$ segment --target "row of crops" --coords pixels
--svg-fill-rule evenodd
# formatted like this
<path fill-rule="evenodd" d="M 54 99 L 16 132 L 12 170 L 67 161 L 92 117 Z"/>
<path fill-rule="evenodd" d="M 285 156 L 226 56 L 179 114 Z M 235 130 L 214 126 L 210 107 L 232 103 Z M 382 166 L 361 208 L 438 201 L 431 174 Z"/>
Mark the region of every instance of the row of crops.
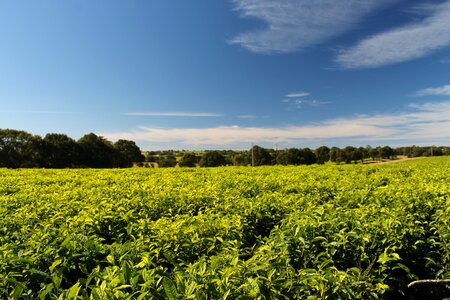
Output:
<path fill-rule="evenodd" d="M 406 284 L 417 279 L 450 278 L 450 157 L 440 157 L 383 165 L 335 165 L 291 167 L 228 167 L 209 169 L 46 170 L 42 169 L 0 170 L 0 298 L 27 299 L 303 299 L 351 299 L 400 298 L 406 294 Z"/>

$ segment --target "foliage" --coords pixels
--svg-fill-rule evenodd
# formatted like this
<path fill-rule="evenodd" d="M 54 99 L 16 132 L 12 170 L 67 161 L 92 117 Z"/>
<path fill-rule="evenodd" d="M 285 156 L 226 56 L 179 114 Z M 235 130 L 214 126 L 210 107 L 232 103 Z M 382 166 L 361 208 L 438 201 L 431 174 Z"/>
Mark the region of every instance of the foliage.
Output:
<path fill-rule="evenodd" d="M 81 162 L 81 150 L 79 144 L 74 140 L 64 134 L 54 134 L 47 134 L 43 139 L 43 150 L 44 156 L 42 154 L 43 166 L 47 168 L 55 168 L 74 167 L 78 166 Z"/>
<path fill-rule="evenodd" d="M 70 168 L 83 167 L 98 168 L 127 167 L 132 166 L 133 162 L 142 162 L 144 158 L 138 146 L 133 141 L 123 140 L 117 141 L 114 145 L 104 138 L 93 133 L 85 135 L 78 141 L 76 141 L 64 134 L 51 133 L 46 135 L 43 139 L 39 136 L 30 134 L 24 131 L 13 130 L 9 129 L 0 129 L 0 167 L 15 168 L 37 167 L 54 168 Z"/>
<path fill-rule="evenodd" d="M 175 167 L 177 163 L 176 158 L 173 154 L 167 154 L 169 155 L 159 156 L 157 162 L 159 167 L 164 168 L 171 167 Z"/>
<path fill-rule="evenodd" d="M 131 167 L 133 162 L 142 162 L 146 159 L 142 154 L 140 149 L 134 141 L 120 139 L 114 143 L 114 147 L 117 152 L 116 166 L 123 167 Z"/>
<path fill-rule="evenodd" d="M 215 167 L 222 166 L 226 165 L 227 162 L 225 158 L 220 152 L 216 151 L 207 151 L 201 158 L 198 164 L 202 167 Z"/>
<path fill-rule="evenodd" d="M 404 297 L 407 283 L 415 279 L 450 278 L 450 157 L 441 157 L 384 165 L 318 165 L 293 167 L 273 166 L 256 168 L 234 167 L 207 169 L 155 169 L 93 170 L 0 169 L 0 298 L 5 299 L 308 299 L 397 299 Z"/>
<path fill-rule="evenodd" d="M 42 141 L 40 137 L 31 135 L 30 133 L 23 131 L 8 129 L 0 129 L 0 167 L 20 168 L 21 167 L 35 167 L 41 160 L 40 154 L 42 153 L 41 149 Z"/>
<path fill-rule="evenodd" d="M 303 164 L 308 165 L 312 164 L 316 162 L 316 157 L 314 153 L 308 148 L 302 149 L 294 148 L 290 148 L 290 149 L 279 151 L 277 155 L 276 160 L 277 164 L 286 165 L 299 165 Z"/>
<path fill-rule="evenodd" d="M 248 155 L 246 152 L 240 151 L 242 152 L 237 152 L 233 154 L 232 158 L 232 162 L 234 166 L 246 166 L 251 164 L 251 161 L 252 160 L 248 161 Z"/>
<path fill-rule="evenodd" d="M 322 164 L 323 164 L 329 161 L 330 159 L 330 150 L 329 148 L 325 146 L 321 146 L 315 150 L 315 154 L 317 159 L 317 163 Z"/>
<path fill-rule="evenodd" d="M 116 152 L 113 144 L 104 138 L 93 133 L 89 133 L 80 138 L 78 142 L 82 150 L 82 162 L 89 166 L 96 168 L 107 168 L 115 165 L 117 158 Z"/>
<path fill-rule="evenodd" d="M 397 155 L 404 155 L 409 157 L 450 155 L 450 147 L 439 147 L 435 146 L 421 147 L 416 146 L 393 149 L 388 146 L 372 148 L 371 146 L 357 148 L 350 146 L 343 148 L 321 146 L 313 151 L 308 148 L 292 148 L 281 150 L 268 149 L 255 145 L 248 151 L 223 150 L 219 151 L 199 151 L 195 152 L 182 150 L 141 151 L 134 141 L 124 140 L 119 140 L 113 144 L 103 137 L 90 133 L 75 141 L 66 135 L 53 133 L 46 135 L 43 139 L 39 136 L 22 131 L 7 129 L 0 129 L 0 167 L 15 168 L 35 167 L 54 168 L 76 168 L 83 167 L 96 168 L 131 167 L 135 162 L 137 166 L 148 166 L 173 167 L 177 165 L 184 167 L 233 165 L 238 166 L 255 165 L 253 166 L 271 165 L 275 163 L 283 165 L 323 164 L 329 161 L 338 163 L 345 162 L 346 164 L 362 162 L 366 159 L 395 159 Z M 145 160 L 154 164 L 143 164 Z M 206 156 L 201 163 L 202 156 Z"/>
<path fill-rule="evenodd" d="M 198 164 L 199 160 L 197 156 L 193 153 L 188 152 L 188 153 L 183 154 L 183 155 L 180 160 L 179 165 L 181 167 L 194 167 Z"/>
<path fill-rule="evenodd" d="M 273 158 L 267 149 L 261 147 L 256 145 L 254 145 L 248 152 L 247 161 L 249 161 L 251 165 L 256 166 L 268 165 L 272 165 L 273 163 Z"/>

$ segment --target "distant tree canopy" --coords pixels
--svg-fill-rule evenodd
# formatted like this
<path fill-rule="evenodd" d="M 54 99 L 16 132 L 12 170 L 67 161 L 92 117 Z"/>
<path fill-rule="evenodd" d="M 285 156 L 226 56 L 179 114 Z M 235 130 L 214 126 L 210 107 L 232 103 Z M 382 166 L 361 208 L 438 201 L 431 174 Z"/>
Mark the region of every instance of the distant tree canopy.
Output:
<path fill-rule="evenodd" d="M 173 154 L 165 154 L 167 155 L 162 155 L 158 157 L 157 162 L 159 167 L 165 168 L 170 167 L 175 167 L 177 163 L 176 158 Z"/>
<path fill-rule="evenodd" d="M 215 167 L 222 166 L 226 165 L 227 162 L 224 156 L 218 151 L 209 151 L 204 154 L 200 160 L 199 165 L 202 167 Z"/>
<path fill-rule="evenodd" d="M 248 155 L 247 159 L 250 163 L 250 164 L 254 166 L 271 165 L 273 164 L 273 158 L 270 154 L 268 150 L 259 146 L 256 145 L 252 147 L 248 153 Z"/>
<path fill-rule="evenodd" d="M 140 149 L 136 144 L 134 141 L 132 141 L 120 139 L 115 144 L 114 142 L 114 147 L 118 153 L 118 165 L 121 167 L 131 167 L 133 162 L 143 162 L 145 159 L 144 155 L 142 154 Z"/>
<path fill-rule="evenodd" d="M 42 162 L 44 167 L 49 168 L 55 168 L 74 167 L 78 166 L 81 162 L 81 150 L 80 146 L 76 141 L 64 134 L 60 134 L 52 133 L 45 136 L 43 140 L 43 149 Z"/>
<path fill-rule="evenodd" d="M 245 166 L 251 164 L 251 160 L 249 163 L 248 155 L 247 151 L 242 151 L 240 152 L 234 153 L 231 159 L 233 165 L 238 166 Z"/>
<path fill-rule="evenodd" d="M 91 133 L 85 135 L 76 141 L 64 134 L 50 133 L 46 135 L 43 139 L 39 136 L 22 131 L 7 129 L 0 129 L 0 167 L 16 168 L 31 167 L 60 168 L 72 168 L 81 167 L 100 168 L 123 167 L 131 166 L 133 162 L 140 162 L 144 159 L 138 146 L 132 141 L 120 140 L 113 144 L 104 138 Z"/>
<path fill-rule="evenodd" d="M 143 154 L 134 141 L 124 140 L 119 140 L 113 143 L 104 138 L 93 133 L 86 134 L 77 141 L 64 134 L 54 133 L 49 133 L 42 138 L 24 131 L 8 129 L 0 129 L 0 167 L 15 168 L 28 168 L 32 167 L 53 168 L 77 168 L 81 167 L 98 168 L 110 168 L 129 167 L 136 163 L 141 165 L 152 166 L 156 164 L 144 164 L 143 161 L 156 163 L 160 167 L 175 167 L 178 163 L 179 167 L 214 167 L 226 165 L 244 166 L 251 165 L 257 166 L 277 164 L 284 165 L 307 165 L 317 163 L 322 164 L 329 161 L 337 163 L 358 163 L 369 159 L 373 160 L 392 159 L 399 155 L 404 155 L 410 157 L 450 155 L 450 147 L 436 146 L 429 146 L 425 147 L 415 146 L 402 147 L 394 149 L 388 146 L 370 147 L 372 146 L 360 147 L 347 146 L 343 148 L 322 146 L 313 151 L 308 148 L 292 148 L 280 150 L 268 149 L 256 145 L 246 151 L 236 151 L 230 150 L 201 152 L 168 150 L 160 151 L 148 151 Z"/>
<path fill-rule="evenodd" d="M 330 159 L 330 150 L 329 148 L 325 146 L 321 146 L 315 150 L 315 152 L 317 163 L 322 164 L 329 161 Z"/>
<path fill-rule="evenodd" d="M 98 136 L 93 133 L 89 133 L 80 138 L 78 142 L 82 150 L 82 157 L 81 161 L 86 167 L 103 168 L 107 168 L 113 166 L 115 167 L 118 166 L 118 154 L 115 149 L 112 143 L 100 136 Z"/>
<path fill-rule="evenodd" d="M 184 153 L 179 162 L 179 166 L 182 167 L 195 167 L 199 162 L 199 160 L 197 156 L 193 153 L 187 152 L 189 153 Z"/>
<path fill-rule="evenodd" d="M 303 149 L 296 148 L 292 148 L 288 149 L 279 151 L 275 161 L 279 164 L 286 165 L 299 165 L 304 164 L 309 165 L 314 163 L 318 160 L 317 159 L 314 153 L 308 148 Z"/>
<path fill-rule="evenodd" d="M 43 142 L 39 136 L 32 136 L 29 132 L 7 129 L 0 129 L 0 166 L 3 167 L 17 168 L 24 167 L 38 167 L 41 160 L 40 156 L 42 152 L 41 146 Z"/>

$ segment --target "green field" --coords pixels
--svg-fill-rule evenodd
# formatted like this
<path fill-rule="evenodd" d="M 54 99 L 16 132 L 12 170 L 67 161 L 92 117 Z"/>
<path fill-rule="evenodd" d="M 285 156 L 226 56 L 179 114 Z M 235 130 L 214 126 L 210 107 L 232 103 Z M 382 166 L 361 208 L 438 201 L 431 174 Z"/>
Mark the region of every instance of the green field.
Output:
<path fill-rule="evenodd" d="M 337 165 L 285 167 L 229 167 L 205 169 L 128 169 L 93 170 L 0 169 L 0 298 L 31 299 L 290 299 L 340 298 L 346 299 L 399 298 L 406 292 L 406 284 L 417 279 L 450 278 L 450 156 L 379 165 Z"/>

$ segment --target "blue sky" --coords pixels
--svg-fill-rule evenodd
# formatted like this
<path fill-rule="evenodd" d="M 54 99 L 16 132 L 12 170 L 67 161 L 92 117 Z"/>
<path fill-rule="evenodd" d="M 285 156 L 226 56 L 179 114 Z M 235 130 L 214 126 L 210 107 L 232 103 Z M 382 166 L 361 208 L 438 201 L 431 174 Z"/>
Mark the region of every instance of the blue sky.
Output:
<path fill-rule="evenodd" d="M 360 0 L 335 1 L 329 0 L 232 0 L 72 1 L 0 1 L 0 128 L 19 129 L 42 135 L 52 132 L 65 133 L 76 139 L 91 131 L 114 141 L 121 138 L 135 140 L 142 149 L 248 149 L 252 143 L 271 148 L 361 145 L 450 145 L 450 1 Z"/>

